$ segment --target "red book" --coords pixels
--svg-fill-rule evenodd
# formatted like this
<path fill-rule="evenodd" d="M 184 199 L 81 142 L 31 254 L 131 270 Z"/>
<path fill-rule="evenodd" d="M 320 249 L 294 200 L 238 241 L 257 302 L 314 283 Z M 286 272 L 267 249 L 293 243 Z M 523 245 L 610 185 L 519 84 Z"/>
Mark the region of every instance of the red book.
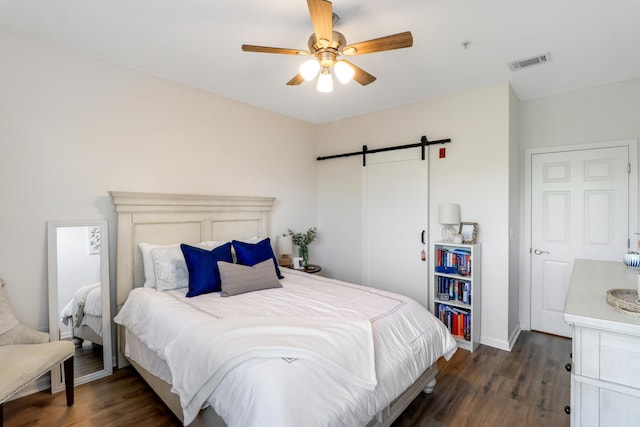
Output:
<path fill-rule="evenodd" d="M 452 330 L 453 331 L 451 331 L 453 335 L 458 335 L 458 316 L 459 316 L 456 312 L 454 315 L 453 313 Z"/>

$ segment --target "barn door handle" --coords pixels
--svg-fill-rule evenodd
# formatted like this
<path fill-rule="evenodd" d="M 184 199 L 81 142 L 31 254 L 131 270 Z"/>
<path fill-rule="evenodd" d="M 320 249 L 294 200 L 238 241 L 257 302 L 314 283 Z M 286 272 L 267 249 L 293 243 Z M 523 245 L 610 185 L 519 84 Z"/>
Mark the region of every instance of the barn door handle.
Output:
<path fill-rule="evenodd" d="M 547 254 L 551 254 L 547 251 L 542 251 L 538 249 L 535 249 L 534 252 L 534 254 L 538 255 Z"/>

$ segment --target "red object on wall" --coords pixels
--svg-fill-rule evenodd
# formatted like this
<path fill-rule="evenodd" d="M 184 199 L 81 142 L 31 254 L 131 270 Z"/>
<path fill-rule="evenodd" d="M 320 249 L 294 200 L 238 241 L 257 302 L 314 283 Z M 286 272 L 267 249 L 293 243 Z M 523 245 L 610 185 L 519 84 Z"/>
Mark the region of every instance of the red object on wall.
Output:
<path fill-rule="evenodd" d="M 443 147 L 439 149 L 439 158 L 445 158 L 446 156 L 446 149 L 447 148 Z"/>

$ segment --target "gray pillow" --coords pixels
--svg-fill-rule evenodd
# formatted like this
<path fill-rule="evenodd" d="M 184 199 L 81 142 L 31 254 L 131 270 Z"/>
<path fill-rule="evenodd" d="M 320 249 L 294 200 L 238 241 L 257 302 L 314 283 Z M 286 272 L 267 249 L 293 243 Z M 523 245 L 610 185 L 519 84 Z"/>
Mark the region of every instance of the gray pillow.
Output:
<path fill-rule="evenodd" d="M 4 334 L 15 327 L 19 323 L 8 301 L 4 292 L 4 282 L 0 278 L 0 335 Z"/>
<path fill-rule="evenodd" d="M 274 288 L 281 288 L 282 286 L 276 276 L 273 260 L 271 258 L 252 266 L 247 266 L 220 261 L 217 263 L 220 272 L 221 282 L 221 297 L 225 297 L 260 290 Z"/>

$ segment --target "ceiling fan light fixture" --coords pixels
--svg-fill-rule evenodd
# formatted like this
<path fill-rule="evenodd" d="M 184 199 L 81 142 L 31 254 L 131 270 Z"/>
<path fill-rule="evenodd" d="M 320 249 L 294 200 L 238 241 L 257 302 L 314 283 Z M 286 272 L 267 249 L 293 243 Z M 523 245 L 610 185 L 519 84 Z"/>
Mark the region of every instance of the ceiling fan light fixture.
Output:
<path fill-rule="evenodd" d="M 355 73 L 355 71 L 347 62 L 343 61 L 337 61 L 334 67 L 334 71 L 339 81 L 344 84 L 352 80 Z"/>
<path fill-rule="evenodd" d="M 321 67 L 317 59 L 313 58 L 306 61 L 300 65 L 299 71 L 301 76 L 307 81 L 311 81 L 316 77 L 319 72 Z"/>
<path fill-rule="evenodd" d="M 323 69 L 318 79 L 317 88 L 318 92 L 326 92 L 324 93 L 332 92 L 333 88 L 333 82 L 331 74 L 328 68 L 323 68 Z"/>

